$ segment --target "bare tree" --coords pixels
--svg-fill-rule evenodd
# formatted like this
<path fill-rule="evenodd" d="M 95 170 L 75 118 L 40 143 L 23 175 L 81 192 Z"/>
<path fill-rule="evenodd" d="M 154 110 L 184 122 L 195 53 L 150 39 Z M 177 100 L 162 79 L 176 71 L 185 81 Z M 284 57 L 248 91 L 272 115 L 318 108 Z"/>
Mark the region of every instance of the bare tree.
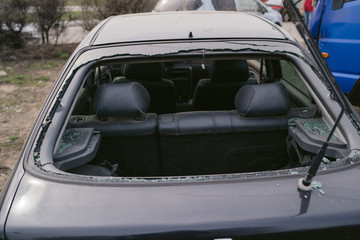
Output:
<path fill-rule="evenodd" d="M 54 25 L 53 30 L 55 31 L 53 31 L 55 38 L 54 46 L 55 45 L 57 45 L 58 41 L 59 38 L 62 33 L 67 29 L 68 25 L 69 22 L 67 21 L 60 21 L 60 22 Z M 71 20 L 72 19 L 68 20 L 71 21 Z"/>
<path fill-rule="evenodd" d="M 37 24 L 39 29 L 41 33 L 42 41 L 43 44 L 49 44 L 49 34 L 50 30 L 54 29 L 57 37 L 65 30 L 64 24 L 61 20 L 65 13 L 66 0 L 33 0 L 33 4 L 35 8 L 37 20 Z M 56 37 L 56 43 L 57 39 Z"/>
<path fill-rule="evenodd" d="M 23 47 L 24 43 L 22 32 L 23 28 L 27 25 L 27 16 L 29 5 L 30 0 L 0 0 L 0 22 L 1 26 L 0 35 L 0 41 L 10 46 L 15 48 L 19 48 Z"/>
<path fill-rule="evenodd" d="M 135 13 L 151 11 L 153 9 L 149 6 L 153 5 L 154 1 L 146 0 L 123 0 L 119 1 L 113 0 L 105 0 L 104 3 L 105 11 L 107 15 L 107 17 L 109 16 L 122 14 Z"/>
<path fill-rule="evenodd" d="M 148 12 L 152 10 L 156 4 L 157 0 L 104 0 L 100 1 L 94 0 L 82 0 L 82 15 L 84 22 L 83 27 L 87 30 L 91 30 L 96 24 L 98 22 L 93 20 L 101 20 L 106 18 L 110 16 L 123 14 L 144 12 Z"/>
<path fill-rule="evenodd" d="M 83 27 L 85 30 L 90 31 L 99 21 L 107 17 L 103 15 L 103 5 L 102 1 L 92 0 L 82 0 L 81 5 L 82 9 L 82 13 Z"/>

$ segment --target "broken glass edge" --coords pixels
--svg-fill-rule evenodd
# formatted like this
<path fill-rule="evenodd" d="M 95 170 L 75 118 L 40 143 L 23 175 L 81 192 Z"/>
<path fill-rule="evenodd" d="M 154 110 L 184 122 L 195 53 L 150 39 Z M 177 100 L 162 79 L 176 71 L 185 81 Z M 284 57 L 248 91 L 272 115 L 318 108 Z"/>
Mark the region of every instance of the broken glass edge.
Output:
<path fill-rule="evenodd" d="M 164 53 L 148 54 L 139 53 L 137 54 L 125 53 L 102 56 L 99 58 L 93 58 L 87 61 L 80 61 L 80 64 L 76 65 L 76 64 L 83 54 L 80 55 L 65 77 L 63 83 L 57 96 L 54 100 L 46 118 L 40 128 L 39 135 L 36 139 L 35 146 L 33 152 L 33 159 L 34 165 L 44 173 L 57 176 L 75 177 L 77 181 L 82 177 L 95 182 L 114 182 L 118 183 L 135 182 L 143 183 L 172 182 L 186 182 L 211 181 L 225 179 L 250 179 L 256 177 L 269 177 L 276 176 L 305 174 L 309 167 L 300 167 L 296 168 L 271 171 L 243 173 L 223 174 L 208 175 L 186 176 L 156 177 L 147 178 L 137 177 L 104 177 L 79 175 L 71 174 L 64 172 L 62 173 L 50 171 L 46 171 L 41 165 L 40 148 L 48 127 L 55 112 L 58 105 L 56 104 L 64 93 L 78 69 L 85 65 L 99 61 L 112 59 L 112 58 L 129 56 L 134 57 L 139 57 L 160 56 L 201 51 L 202 54 L 204 50 L 209 52 L 228 51 L 238 53 L 248 51 L 262 53 L 288 54 L 296 56 L 304 61 L 316 72 L 320 73 L 320 71 L 313 65 L 302 54 L 291 51 L 281 50 L 277 50 L 273 51 L 261 49 L 255 49 L 248 47 L 238 49 L 226 48 L 214 49 L 201 47 L 197 48 Z M 343 159 L 338 159 L 327 166 L 319 169 L 319 172 L 326 171 L 336 167 L 341 167 L 360 162 L 360 151 L 352 157 L 346 157 Z M 352 114 L 347 114 L 350 119 L 353 123 L 355 128 L 358 129 L 358 133 L 360 136 L 360 124 Z M 240 45 L 246 46 L 271 47 L 277 47 L 274 45 L 262 45 L 241 43 Z M 319 78 L 331 93 L 329 85 L 322 77 Z M 321 163 L 320 168 L 323 163 Z"/>
<path fill-rule="evenodd" d="M 35 166 L 35 170 L 52 177 L 60 177 L 63 181 L 65 177 L 67 180 L 79 182 L 104 183 L 116 183 L 120 184 L 133 183 L 143 184 L 160 183 L 164 184 L 169 183 L 179 183 L 210 182 L 225 180 L 245 180 L 260 179 L 288 176 L 298 176 L 305 175 L 310 167 L 300 167 L 288 169 L 274 170 L 259 172 L 237 173 L 207 175 L 179 176 L 164 176 L 142 177 L 131 177 L 109 176 L 90 176 L 73 174 L 65 172 L 56 172 L 47 170 L 40 166 Z M 343 167 L 348 167 L 360 163 L 360 151 L 356 151 L 351 157 L 346 157 L 342 159 L 338 159 L 329 163 L 322 162 L 319 169 L 318 173 L 324 173 L 336 168 Z"/>
<path fill-rule="evenodd" d="M 160 54 L 157 47 L 155 54 L 149 52 L 148 54 L 144 53 L 142 48 L 139 52 L 138 44 L 127 46 L 120 46 L 120 48 L 125 48 L 132 47 L 134 52 L 126 52 L 107 55 L 103 56 L 105 50 L 111 50 L 115 47 L 119 48 L 119 46 L 114 46 L 106 48 L 86 49 L 82 49 L 83 52 L 79 55 L 74 64 L 70 67 L 70 71 L 66 75 L 62 85 L 60 86 L 60 90 L 53 102 L 48 115 L 45 119 L 52 119 L 60 102 L 62 97 L 75 74 L 82 66 L 95 62 L 120 57 L 130 56 L 133 57 L 143 57 L 156 56 L 173 55 L 183 53 L 198 52 L 202 55 L 204 51 L 217 52 L 222 51 L 239 52 L 244 52 L 250 50 L 251 52 L 274 53 L 282 54 L 286 53 L 293 54 L 301 58 L 307 62 L 306 58 L 299 53 L 297 53 L 290 51 L 275 50 L 275 51 L 260 49 L 262 48 L 256 49 L 250 48 L 255 46 L 262 47 L 278 48 L 278 44 L 270 42 L 266 44 L 247 43 L 239 41 L 223 41 L 219 42 L 209 42 L 215 45 L 227 43 L 238 46 L 246 46 L 242 48 L 205 48 L 202 46 L 189 48 L 181 48 L 178 51 L 171 51 L 167 50 Z M 52 122 L 50 121 L 42 123 L 40 135 L 37 139 L 33 159 L 35 164 L 41 165 L 40 150 L 41 143 L 45 136 L 48 126 Z M 97 59 L 94 53 L 94 51 L 100 50 L 101 54 Z M 153 48 L 158 44 L 147 44 L 152 46 L 148 50 Z M 161 43 L 161 50 L 168 49 L 163 47 L 165 45 Z M 302 52 L 298 48 L 291 46 L 292 48 Z M 182 45 L 190 45 L 187 41 L 186 43 L 182 43 Z M 91 58 L 87 58 L 86 55 L 90 53 Z M 196 42 L 195 46 L 202 43 L 204 42 Z M 175 43 L 171 42 L 166 45 L 168 46 Z M 178 45 L 172 48 L 175 48 L 179 49 Z M 191 46 L 195 44 L 190 43 Z M 83 60 L 80 58 L 86 58 Z M 257 41 L 262 43 L 262 41 Z"/>
<path fill-rule="evenodd" d="M 57 95 L 52 102 L 52 103 L 49 109 L 50 109 L 39 129 L 38 135 L 36 138 L 35 145 L 33 151 L 33 160 L 34 164 L 40 167 L 42 166 L 41 162 L 41 158 L 40 155 L 42 142 L 45 137 L 47 131 L 52 119 L 55 114 L 57 109 L 60 105 L 61 100 L 65 91 L 70 84 L 72 79 L 75 75 L 77 71 L 81 66 L 78 67 L 69 72 L 63 83 L 60 87 L 60 90 Z M 84 63 L 82 66 L 85 65 Z"/>

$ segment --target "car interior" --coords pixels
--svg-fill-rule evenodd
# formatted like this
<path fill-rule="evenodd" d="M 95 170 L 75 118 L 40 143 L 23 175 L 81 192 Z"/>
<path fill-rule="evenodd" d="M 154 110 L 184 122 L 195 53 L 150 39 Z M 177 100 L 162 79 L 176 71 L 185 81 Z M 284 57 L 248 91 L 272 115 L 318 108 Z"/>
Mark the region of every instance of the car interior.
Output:
<path fill-rule="evenodd" d="M 322 115 L 314 101 L 301 75 L 291 61 L 285 59 L 265 58 L 240 58 L 238 59 L 192 59 L 188 61 L 174 61 L 102 63 L 92 68 L 84 82 L 82 90 L 76 101 L 69 121 L 54 154 L 54 165 L 60 170 L 74 174 L 100 176 L 139 177 L 153 177 L 228 174 L 285 169 L 309 165 L 321 145 L 317 142 L 326 137 L 321 131 L 328 131 L 328 127 L 322 120 Z M 331 161 L 343 156 L 347 145 L 336 137 L 333 144 L 338 144 L 326 156 Z"/>

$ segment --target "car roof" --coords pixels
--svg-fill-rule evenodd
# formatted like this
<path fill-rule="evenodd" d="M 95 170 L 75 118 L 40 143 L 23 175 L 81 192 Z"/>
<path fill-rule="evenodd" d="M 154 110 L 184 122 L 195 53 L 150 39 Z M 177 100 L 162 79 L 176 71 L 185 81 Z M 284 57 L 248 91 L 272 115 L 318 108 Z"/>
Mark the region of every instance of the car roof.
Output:
<path fill-rule="evenodd" d="M 187 12 L 158 12 L 122 15 L 111 17 L 104 21 L 101 27 L 96 28 L 89 40 L 88 45 L 100 45 L 114 43 L 145 41 L 155 41 L 187 39 L 207 39 L 230 38 L 261 39 L 294 39 L 289 34 L 280 27 L 260 17 L 251 14 L 239 12 L 206 12 L 191 11 Z"/>

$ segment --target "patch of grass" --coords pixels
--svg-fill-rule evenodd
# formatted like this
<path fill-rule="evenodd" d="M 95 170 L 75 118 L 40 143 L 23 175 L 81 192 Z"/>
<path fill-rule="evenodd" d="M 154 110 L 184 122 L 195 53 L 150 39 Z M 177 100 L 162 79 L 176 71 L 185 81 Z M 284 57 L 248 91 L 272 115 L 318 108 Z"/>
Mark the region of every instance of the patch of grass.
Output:
<path fill-rule="evenodd" d="M 34 71 L 32 70 L 37 70 L 41 69 L 41 64 L 37 62 L 36 63 L 32 63 L 28 65 L 28 70 Z"/>
<path fill-rule="evenodd" d="M 47 81 L 51 78 L 47 76 L 41 76 L 36 79 L 38 81 Z"/>
<path fill-rule="evenodd" d="M 6 77 L 0 78 L 0 83 L 8 83 L 19 84 L 23 84 L 25 79 L 24 75 L 17 75 L 19 76 L 11 77 Z"/>
<path fill-rule="evenodd" d="M 44 65 L 43 66 L 44 69 L 49 69 L 60 65 L 59 64 L 58 62 L 48 61 L 50 60 L 46 61 Z"/>
<path fill-rule="evenodd" d="M 1 77 L 0 79 L 0 83 L 12 83 L 13 81 L 13 79 L 9 77 Z"/>
<path fill-rule="evenodd" d="M 59 50 L 57 51 L 59 52 L 57 52 L 60 58 L 63 59 L 68 59 L 70 56 L 70 54 L 66 52 L 61 49 Z"/>
<path fill-rule="evenodd" d="M 8 140 L 8 141 L 12 142 L 17 140 L 18 138 L 19 140 L 19 136 L 15 135 L 13 135 L 9 137 Z"/>
<path fill-rule="evenodd" d="M 0 69 L 4 69 L 8 75 L 4 77 L 0 77 L 0 83 L 20 84 L 33 85 L 38 85 L 39 83 L 48 81 L 52 78 L 48 74 L 50 69 L 64 65 L 65 60 L 56 58 L 54 59 L 50 59 L 34 62 L 36 61 L 11 62 L 13 61 L 3 61 L 1 65 L 0 64 Z M 65 59 L 67 53 L 64 51 L 58 51 Z"/>
<path fill-rule="evenodd" d="M 26 77 L 22 74 L 20 75 L 15 76 L 16 79 L 19 80 L 24 80 L 25 78 Z"/>
<path fill-rule="evenodd" d="M 25 80 L 26 80 L 24 75 L 20 74 L 22 75 L 16 75 L 15 78 L 15 83 L 20 84 L 24 84 Z"/>

